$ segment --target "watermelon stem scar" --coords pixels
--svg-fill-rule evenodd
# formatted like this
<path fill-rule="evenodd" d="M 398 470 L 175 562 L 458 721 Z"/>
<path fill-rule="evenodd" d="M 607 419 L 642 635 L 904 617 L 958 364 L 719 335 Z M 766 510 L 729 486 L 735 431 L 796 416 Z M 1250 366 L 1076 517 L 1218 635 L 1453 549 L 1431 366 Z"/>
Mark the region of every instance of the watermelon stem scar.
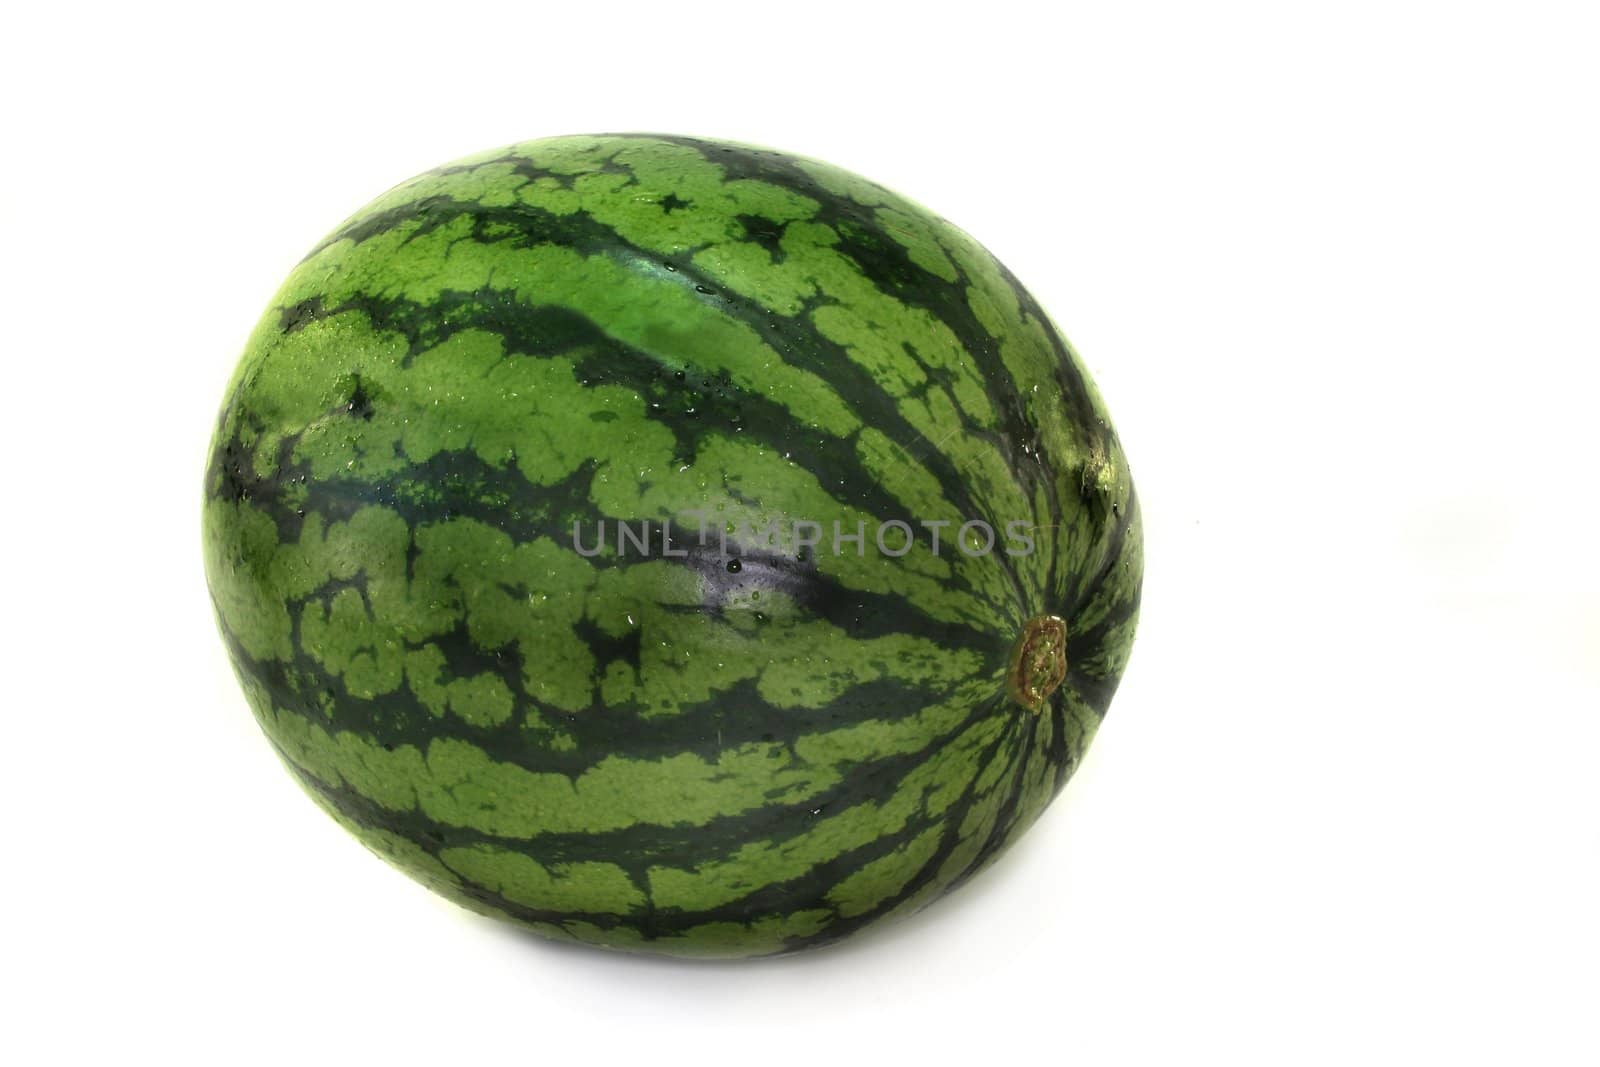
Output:
<path fill-rule="evenodd" d="M 1008 687 L 1011 697 L 1024 707 L 1036 713 L 1041 710 L 1046 699 L 1060 686 L 1066 675 L 1066 625 L 1063 619 L 1052 615 L 1041 615 L 1027 621 L 1017 641 L 1008 673 Z"/>

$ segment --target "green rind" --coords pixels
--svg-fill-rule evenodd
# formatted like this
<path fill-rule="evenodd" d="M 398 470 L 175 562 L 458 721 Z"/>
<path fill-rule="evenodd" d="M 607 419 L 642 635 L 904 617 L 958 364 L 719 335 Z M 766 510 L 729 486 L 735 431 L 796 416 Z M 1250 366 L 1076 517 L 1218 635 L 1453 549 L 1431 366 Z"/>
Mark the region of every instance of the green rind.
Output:
<path fill-rule="evenodd" d="M 250 340 L 220 417 L 206 480 L 206 567 L 222 632 L 261 726 L 312 796 L 379 854 L 449 898 L 555 936 L 614 947 L 695 955 L 756 955 L 822 944 L 925 904 L 978 871 L 1033 821 L 1077 765 L 1119 681 L 1136 624 L 1142 556 L 1136 499 L 1117 435 L 1079 359 L 1015 279 L 966 235 L 915 204 L 828 165 L 743 146 L 665 137 L 609 136 L 529 142 L 435 171 L 397 187 L 344 224 L 297 267 Z M 744 542 L 736 575 L 710 547 L 687 560 L 582 557 L 569 547 L 572 523 L 673 519 L 692 531 L 691 509 L 708 510 L 716 528 L 760 530 L 772 519 L 951 520 L 1024 521 L 1038 546 L 1031 555 L 931 553 L 924 540 L 898 560 Z M 1037 714 L 1005 698 L 1007 655 L 1024 621 L 1045 613 L 1068 620 L 1068 679 Z"/>

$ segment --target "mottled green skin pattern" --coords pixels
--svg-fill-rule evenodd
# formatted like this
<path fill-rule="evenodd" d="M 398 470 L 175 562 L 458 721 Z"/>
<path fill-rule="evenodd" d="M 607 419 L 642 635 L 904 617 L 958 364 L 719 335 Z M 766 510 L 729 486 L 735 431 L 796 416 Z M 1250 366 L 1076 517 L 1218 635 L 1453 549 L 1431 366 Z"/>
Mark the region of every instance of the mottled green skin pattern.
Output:
<path fill-rule="evenodd" d="M 444 167 L 393 189 L 342 226 L 297 266 L 250 340 L 221 413 L 205 482 L 206 567 L 220 627 L 260 726 L 311 796 L 374 851 L 448 898 L 563 940 L 684 955 L 763 955 L 828 943 L 878 920 L 915 911 L 974 874 L 1031 824 L 1074 769 L 1106 709 L 1132 644 L 1142 563 L 1136 503 L 1122 449 L 1082 364 L 1019 283 L 972 239 L 921 207 L 840 169 L 768 150 L 664 136 L 601 136 L 529 142 Z M 907 556 L 810 551 L 739 534 L 796 518 L 815 521 L 954 520 L 936 556 L 924 532 Z M 1007 698 L 1005 672 L 1021 625 L 1042 613 L 1068 620 L 1067 681 L 1037 712 Z M 573 551 L 573 523 L 674 518 L 694 549 L 686 559 Z M 1032 554 L 967 556 L 949 543 L 965 519 L 1026 520 L 1038 542 Z M 714 516 L 709 548 L 693 542 L 696 508 Z M 728 530 L 736 572 L 716 542 Z"/>

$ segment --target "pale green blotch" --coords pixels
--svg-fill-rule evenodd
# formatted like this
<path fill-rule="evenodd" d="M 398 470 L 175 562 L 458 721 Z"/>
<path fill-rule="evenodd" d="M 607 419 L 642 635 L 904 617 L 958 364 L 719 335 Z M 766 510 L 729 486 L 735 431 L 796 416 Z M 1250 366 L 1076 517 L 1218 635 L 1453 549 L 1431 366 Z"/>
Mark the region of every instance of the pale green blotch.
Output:
<path fill-rule="evenodd" d="M 827 909 L 809 909 L 790 914 L 765 918 L 745 924 L 726 922 L 707 923 L 689 929 L 682 934 L 651 941 L 651 947 L 664 950 L 667 954 L 691 957 L 732 954 L 740 956 L 759 955 L 777 952 L 786 947 L 790 941 L 812 937 L 822 932 L 834 917 Z"/>
<path fill-rule="evenodd" d="M 695 266 L 709 275 L 720 285 L 760 304 L 776 315 L 790 317 L 800 314 L 806 301 L 818 294 L 821 274 L 851 270 L 851 265 L 832 250 L 839 240 L 838 234 L 826 224 L 808 221 L 792 221 L 785 226 L 779 244 L 783 258 L 776 260 L 760 245 L 741 236 L 705 247 L 694 256 Z"/>
<path fill-rule="evenodd" d="M 647 717 L 676 714 L 745 679 L 755 679 L 760 699 L 782 709 L 821 708 L 854 688 L 882 678 L 898 680 L 922 693 L 936 693 L 972 677 L 984 667 L 979 656 L 968 650 L 953 651 L 912 635 L 889 635 L 851 643 L 835 625 L 803 615 L 783 594 L 771 593 L 760 602 L 746 601 L 718 618 L 698 611 L 675 613 L 668 599 L 653 603 L 648 596 L 636 598 L 615 594 L 597 622 L 617 635 L 637 626 L 641 634 L 638 669 L 617 662 L 608 667 L 601 694 L 607 706 L 641 705 Z M 658 562 L 606 573 L 601 585 L 621 586 L 636 574 L 660 567 L 666 575 L 693 577 L 689 572 Z M 751 624 L 757 608 L 765 621 Z M 695 589 L 692 604 L 698 605 L 701 594 Z"/>
<path fill-rule="evenodd" d="M 444 678 L 445 656 L 432 644 L 406 654 L 405 666 L 407 683 L 420 702 L 435 716 L 443 717 L 447 710 L 473 726 L 494 727 L 509 721 L 514 711 L 515 697 L 499 677 L 489 673 L 457 678 Z"/>
<path fill-rule="evenodd" d="M 735 216 L 756 215 L 780 223 L 812 216 L 819 207 L 815 201 L 791 190 L 751 179 L 727 180 L 723 169 L 693 148 L 642 139 L 622 146 L 612 159 L 632 174 L 602 173 L 583 176 L 574 184 L 583 210 L 635 246 L 666 254 L 745 236 Z M 671 209 L 661 202 L 670 194 L 676 201 Z"/>
<path fill-rule="evenodd" d="M 259 661 L 286 660 L 292 656 L 292 621 L 270 579 L 270 569 L 277 547 L 277 530 L 271 519 L 245 503 L 230 503 L 208 496 L 203 513 L 205 565 L 218 620 L 252 658 Z"/>
<path fill-rule="evenodd" d="M 813 325 L 824 336 L 844 347 L 852 359 L 873 374 L 894 395 L 901 396 L 927 378 L 926 369 L 939 369 L 951 382 L 952 396 L 961 409 L 964 422 L 982 430 L 998 424 L 994 409 L 973 361 L 947 324 L 927 310 L 903 303 L 865 277 L 852 259 L 835 249 L 816 247 L 806 263 L 821 294 L 832 299 L 817 306 L 810 315 Z"/>
<path fill-rule="evenodd" d="M 807 734 L 795 739 L 793 745 L 796 755 L 807 764 L 848 766 L 861 761 L 864 752 L 874 759 L 920 751 L 949 735 L 988 700 L 992 700 L 1000 678 L 992 676 L 964 682 L 941 699 L 932 702 L 913 714 L 858 722 L 832 730 Z"/>
<path fill-rule="evenodd" d="M 876 547 L 878 523 L 906 516 L 875 515 L 834 496 L 809 470 L 788 461 L 784 456 L 743 439 L 711 437 L 703 441 L 694 466 L 729 494 L 722 517 L 740 537 L 771 530 L 775 535 L 773 547 L 795 552 L 796 521 L 826 522 L 814 555 L 818 569 L 847 588 L 900 594 L 933 619 L 968 622 L 982 628 L 990 623 L 991 610 L 981 601 L 951 587 L 948 580 L 953 557 L 948 549 L 935 558 L 927 534 L 912 522 L 917 541 L 912 550 L 889 565 Z M 668 512 L 681 505 L 677 497 L 653 492 L 645 498 L 645 505 Z M 891 530 L 884 539 L 891 550 L 898 550 L 901 538 Z M 834 521 L 839 525 L 839 553 L 834 553 Z M 843 538 L 855 536 L 859 530 L 863 538 L 859 547 Z M 928 485 L 908 472 L 909 484 Z M 744 504 L 742 500 L 760 501 L 759 508 Z M 983 566 L 998 571 L 994 559 Z"/>
<path fill-rule="evenodd" d="M 624 145 L 618 139 L 602 136 L 574 135 L 519 143 L 497 151 L 494 155 L 514 156 L 527 159 L 539 169 L 562 175 L 577 175 L 600 168 L 613 158 Z"/>
<path fill-rule="evenodd" d="M 915 456 L 903 446 L 874 427 L 865 427 L 857 438 L 857 455 L 863 466 L 879 485 L 907 508 L 902 521 L 909 521 L 918 536 L 925 536 L 912 519 L 951 517 L 959 515 L 957 508 L 945 497 L 940 483 Z M 901 541 L 886 533 L 884 540 L 891 552 L 899 550 Z"/>
<path fill-rule="evenodd" d="M 311 476 L 319 480 L 340 476 L 373 479 L 405 468 L 405 459 L 392 448 L 399 413 L 381 414 L 370 421 L 351 417 L 347 410 L 358 380 L 368 396 L 389 399 L 407 347 L 400 337 L 373 330 L 365 314 L 352 311 L 327 316 L 288 334 L 279 334 L 264 342 L 261 364 L 239 395 L 238 417 L 261 428 L 254 449 L 255 473 L 264 476 L 274 473 L 279 441 L 297 434 L 293 458 L 309 465 Z M 341 374 L 329 376 L 328 366 L 341 367 Z M 390 410 L 388 403 L 379 406 L 380 413 Z"/>
<path fill-rule="evenodd" d="M 869 862 L 836 884 L 826 897 L 840 916 L 848 918 L 867 913 L 902 890 L 931 860 L 946 829 L 940 826 L 929 829 L 888 855 Z"/>
<path fill-rule="evenodd" d="M 473 291 L 499 283 L 529 305 L 558 304 L 583 314 L 614 338 L 652 353 L 666 365 L 697 367 L 712 373 L 723 371 L 742 388 L 784 404 L 796 418 L 840 437 L 860 424 L 843 399 L 820 377 L 785 363 L 749 326 L 725 315 L 699 297 L 691 286 L 663 279 L 659 271 L 617 261 L 606 255 L 585 256 L 575 250 L 548 245 L 527 248 L 467 241 L 471 219 L 462 219 L 425 234 L 404 226 L 363 243 L 360 250 L 331 282 L 338 298 L 364 291 L 433 303 L 447 291 Z M 402 274 L 393 267 L 396 262 L 413 267 Z"/>
<path fill-rule="evenodd" d="M 333 733 L 297 715 L 264 705 L 259 712 L 264 727 L 288 759 L 314 778 L 332 786 L 344 785 L 394 812 L 418 810 L 435 821 L 505 838 L 530 839 L 549 833 L 596 833 L 638 824 L 696 826 L 772 804 L 799 803 L 838 782 L 836 769 L 800 766 L 780 745 L 754 744 L 727 749 L 712 761 L 687 753 L 652 761 L 607 757 L 576 778 L 498 762 L 476 745 L 449 738 L 434 739 L 424 752 L 408 744 L 390 750 L 349 731 Z"/>
<path fill-rule="evenodd" d="M 648 869 L 651 899 L 657 906 L 701 910 L 718 907 L 738 899 L 763 886 L 799 878 L 810 869 L 903 829 L 914 816 L 937 817 L 965 791 L 978 773 L 981 747 L 1005 727 L 1001 719 L 991 718 L 968 727 L 904 777 L 891 795 L 880 802 L 867 801 L 835 814 L 801 822 L 793 835 L 744 844 L 726 859 L 688 870 L 659 866 Z"/>
<path fill-rule="evenodd" d="M 821 161 L 808 159 L 795 160 L 797 166 L 830 193 L 868 207 L 891 203 L 899 199 L 896 195 L 880 185 L 853 173 Z"/>
<path fill-rule="evenodd" d="M 938 228 L 948 228 L 949 224 L 935 219 L 931 224 L 925 214 L 884 205 L 876 210 L 875 215 L 877 221 L 891 237 L 906 249 L 909 257 L 916 265 L 945 281 L 953 283 L 959 279 L 959 273 L 935 237 Z"/>
<path fill-rule="evenodd" d="M 348 691 L 358 698 L 369 699 L 392 691 L 399 687 L 403 677 L 405 650 L 390 628 L 375 621 L 369 613 L 361 591 L 349 587 L 338 590 L 326 608 L 317 600 L 307 604 L 301 615 L 301 647 L 332 674 L 341 677 Z"/>
<path fill-rule="evenodd" d="M 542 911 L 623 914 L 645 905 L 647 900 L 619 866 L 601 862 L 581 862 L 544 866 L 524 854 L 484 845 L 444 849 L 439 856 L 443 864 L 459 876 L 484 887 L 517 904 Z"/>
<path fill-rule="evenodd" d="M 893 336 L 884 328 L 874 324 L 856 309 L 844 304 L 823 304 L 811 313 L 811 322 L 823 336 L 847 348 L 853 361 L 862 367 L 880 387 L 892 396 L 902 397 L 924 386 L 928 376 L 922 364 L 909 355 L 898 337 Z"/>
<path fill-rule="evenodd" d="M 769 252 L 758 244 L 737 238 L 707 246 L 694 255 L 693 265 L 721 287 L 754 301 L 775 316 L 792 317 L 801 311 L 805 301 L 815 293 L 815 287 L 800 262 L 790 259 L 774 263 Z"/>
<path fill-rule="evenodd" d="M 472 519 L 457 519 L 420 528 L 415 535 L 419 551 L 414 566 L 413 597 L 463 619 L 475 645 L 488 652 L 515 646 L 522 664 L 524 690 L 540 701 L 569 711 L 585 707 L 591 702 L 596 666 L 592 652 L 572 629 L 583 614 L 585 593 L 594 581 L 594 572 L 585 560 L 548 538 L 518 544 L 501 531 Z"/>

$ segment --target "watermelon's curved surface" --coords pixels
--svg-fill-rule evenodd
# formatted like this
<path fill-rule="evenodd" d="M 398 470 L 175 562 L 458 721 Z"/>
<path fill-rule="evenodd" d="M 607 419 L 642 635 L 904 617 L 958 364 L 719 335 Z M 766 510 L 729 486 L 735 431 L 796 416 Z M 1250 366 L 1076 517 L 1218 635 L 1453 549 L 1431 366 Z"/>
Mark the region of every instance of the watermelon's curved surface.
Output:
<path fill-rule="evenodd" d="M 756 148 L 672 137 L 602 136 L 533 141 L 444 167 L 391 190 L 342 226 L 298 265 L 251 338 L 226 398 L 205 476 L 206 569 L 221 629 L 260 725 L 312 798 L 375 851 L 446 897 L 559 938 L 688 955 L 756 955 L 821 944 L 924 905 L 976 872 L 1030 824 L 1070 775 L 1105 712 L 1133 640 L 1142 563 L 1137 507 L 1122 449 L 1085 369 L 1019 282 L 969 237 L 914 203 L 834 167 Z M 1065 620 L 1065 682 L 1052 692 L 1060 651 L 1036 641 L 1013 681 L 1023 629 Z M 616 519 L 651 522 L 647 554 L 616 535 Z M 795 520 L 823 527 L 817 548 L 796 548 Z M 590 557 L 603 519 L 607 549 Z"/>

